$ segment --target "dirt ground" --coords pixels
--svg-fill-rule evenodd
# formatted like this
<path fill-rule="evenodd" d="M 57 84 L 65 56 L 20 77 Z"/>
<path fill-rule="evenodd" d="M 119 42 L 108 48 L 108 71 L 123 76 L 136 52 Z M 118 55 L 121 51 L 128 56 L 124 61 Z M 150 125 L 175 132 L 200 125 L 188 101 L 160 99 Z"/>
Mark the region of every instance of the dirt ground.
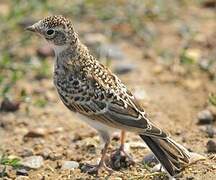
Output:
<path fill-rule="evenodd" d="M 111 68 L 115 71 L 116 67 L 124 69 L 125 65 L 129 67 L 129 72 L 116 73 L 142 103 L 151 120 L 170 133 L 171 137 L 191 151 L 202 155 L 206 158 L 188 166 L 178 175 L 177 179 L 198 180 L 216 180 L 216 158 L 215 153 L 209 153 L 207 149 L 207 141 L 215 139 L 215 134 L 211 139 L 205 131 L 206 125 L 198 125 L 197 113 L 205 109 L 209 109 L 214 113 L 216 107 L 208 102 L 209 94 L 216 91 L 215 63 L 214 68 L 203 71 L 199 66 L 198 59 L 211 59 L 216 61 L 216 34 L 215 9 L 198 6 L 190 6 L 181 11 L 180 19 L 170 22 L 162 21 L 149 22 L 145 24 L 156 33 L 154 43 L 149 45 L 147 41 L 140 40 L 139 36 L 129 39 L 127 35 L 128 30 L 117 38 L 107 37 L 104 29 L 110 24 L 103 26 L 103 22 L 93 21 L 93 24 L 86 21 L 75 20 L 75 27 L 79 33 L 83 42 L 87 43 L 92 51 L 96 51 L 92 44 L 98 39 L 101 45 L 106 44 L 111 44 L 119 48 L 124 55 L 124 58 L 111 58 Z M 64 171 L 61 166 L 65 160 L 81 163 L 96 163 L 100 157 L 100 140 L 96 132 L 78 119 L 60 102 L 52 81 L 52 75 L 53 57 L 49 55 L 42 59 L 36 50 L 41 47 L 47 48 L 46 43 L 38 37 L 32 37 L 26 47 L 19 46 L 14 52 L 19 51 L 19 63 L 25 57 L 31 57 L 32 64 L 39 62 L 36 58 L 48 64 L 48 76 L 40 78 L 36 75 L 40 72 L 31 66 L 26 66 L 25 73 L 13 86 L 10 94 L 13 100 L 20 101 L 19 109 L 14 112 L 0 112 L 0 154 L 12 155 L 22 159 L 29 156 L 36 155 L 43 157 L 44 163 L 40 168 L 28 170 L 28 175 L 23 176 L 17 175 L 16 169 L 7 166 L 7 175 L 1 179 L 29 179 L 33 180 L 76 179 L 108 179 L 112 180 L 137 179 L 168 179 L 163 173 L 151 172 L 143 162 L 143 158 L 151 152 L 144 146 L 131 147 L 133 143 L 142 142 L 140 138 L 134 134 L 128 132 L 126 142 L 130 148 L 127 149 L 137 163 L 133 166 L 116 171 L 109 176 L 103 170 L 98 176 L 94 176 L 82 173 L 79 168 Z M 192 39 L 180 36 L 177 30 L 182 22 L 196 27 L 196 35 Z M 196 61 L 192 64 L 181 64 L 179 58 L 182 54 L 182 46 L 187 45 L 186 56 L 192 56 Z M 109 149 L 109 153 L 118 148 L 119 142 L 118 136 L 116 134 Z M 170 57 L 175 61 L 169 62 L 169 51 L 164 53 L 161 49 L 171 50 L 174 55 Z M 25 89 L 25 100 L 21 100 L 20 95 Z M 215 121 L 211 126 L 216 129 Z M 20 34 L 29 32 L 20 31 Z M 94 30 L 95 24 L 99 26 Z M 1 102 L 5 97 L 0 97 Z"/>

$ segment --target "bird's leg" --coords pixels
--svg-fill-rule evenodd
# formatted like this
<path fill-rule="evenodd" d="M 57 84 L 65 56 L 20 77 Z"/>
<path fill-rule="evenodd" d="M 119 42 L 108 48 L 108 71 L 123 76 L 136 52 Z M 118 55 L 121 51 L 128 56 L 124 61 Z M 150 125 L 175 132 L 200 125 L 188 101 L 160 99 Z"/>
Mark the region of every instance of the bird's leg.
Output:
<path fill-rule="evenodd" d="M 125 138 L 126 134 L 124 130 L 121 131 L 120 140 L 120 146 L 119 151 L 128 158 L 130 162 L 132 162 L 133 165 L 134 163 L 134 161 L 132 157 L 126 152 L 124 148 Z"/>
<path fill-rule="evenodd" d="M 124 130 L 121 131 L 120 140 L 120 146 L 119 150 L 122 151 L 124 151 L 125 135 L 126 134 Z"/>
<path fill-rule="evenodd" d="M 111 154 L 110 163 L 111 163 L 111 167 L 116 170 L 118 170 L 122 167 L 127 167 L 131 165 L 135 164 L 135 163 L 132 157 L 126 152 L 124 148 L 125 138 L 125 131 L 122 130 L 121 132 L 120 139 L 120 147 L 115 151 Z"/>
<path fill-rule="evenodd" d="M 103 133 L 102 137 L 105 142 L 105 144 L 101 152 L 102 156 L 101 154 L 101 158 L 98 165 L 93 165 L 87 164 L 83 167 L 81 169 L 82 172 L 86 172 L 90 174 L 98 174 L 99 169 L 102 168 L 103 168 L 111 174 L 113 171 L 112 169 L 106 166 L 105 162 L 107 150 L 110 143 L 110 138 L 108 136 L 104 136 L 104 135 Z"/>

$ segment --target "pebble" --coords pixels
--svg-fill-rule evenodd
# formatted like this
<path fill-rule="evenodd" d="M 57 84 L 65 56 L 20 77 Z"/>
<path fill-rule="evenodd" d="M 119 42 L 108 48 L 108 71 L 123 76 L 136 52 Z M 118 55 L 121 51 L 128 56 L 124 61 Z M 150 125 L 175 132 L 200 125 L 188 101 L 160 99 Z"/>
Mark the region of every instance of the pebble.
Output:
<path fill-rule="evenodd" d="M 212 114 L 209 110 L 205 109 L 207 110 L 204 110 L 198 113 L 197 117 L 198 119 L 198 124 L 200 125 L 211 124 L 213 122 L 214 118 Z"/>
<path fill-rule="evenodd" d="M 130 143 L 129 144 L 130 148 L 133 149 L 143 149 L 147 148 L 147 145 L 145 143 L 141 142 L 132 142 Z"/>
<path fill-rule="evenodd" d="M 216 153 L 216 141 L 214 140 L 209 140 L 207 143 L 207 148 L 208 152 Z"/>
<path fill-rule="evenodd" d="M 164 69 L 163 66 L 159 65 L 155 65 L 157 66 L 153 67 L 152 72 L 153 70 L 153 73 L 157 75 L 162 73 Z"/>
<path fill-rule="evenodd" d="M 7 98 L 5 98 L 1 103 L 0 107 L 0 111 L 11 112 L 17 111 L 18 110 L 20 106 L 20 102 L 16 101 L 13 101 Z"/>
<path fill-rule="evenodd" d="M 52 160 L 53 161 L 59 160 L 62 159 L 63 155 L 60 153 L 55 152 L 51 152 L 48 157 L 48 159 Z"/>
<path fill-rule="evenodd" d="M 134 70 L 135 69 L 135 65 L 131 64 L 120 64 L 116 66 L 114 72 L 118 74 L 125 74 L 130 72 Z"/>
<path fill-rule="evenodd" d="M 16 177 L 16 180 L 29 180 L 29 177 L 25 176 L 20 176 Z"/>
<path fill-rule="evenodd" d="M 199 64 L 200 68 L 206 71 L 208 71 L 210 67 L 211 63 L 208 59 L 201 59 L 199 62 Z"/>
<path fill-rule="evenodd" d="M 33 150 L 29 149 L 24 149 L 21 153 L 20 151 L 20 156 L 24 157 L 28 157 L 33 155 Z"/>
<path fill-rule="evenodd" d="M 47 133 L 46 129 L 42 128 L 37 128 L 33 129 L 28 132 L 24 135 L 24 138 L 31 138 L 44 137 Z"/>
<path fill-rule="evenodd" d="M 185 179 L 187 180 L 193 180 L 195 178 L 192 176 L 190 176 Z"/>
<path fill-rule="evenodd" d="M 150 154 L 146 155 L 143 159 L 143 163 L 145 164 L 152 165 L 155 164 L 153 165 L 158 164 L 158 160 L 156 158 L 153 154 Z"/>
<path fill-rule="evenodd" d="M 27 176 L 28 176 L 28 171 L 26 169 L 22 168 L 23 169 L 17 169 L 16 171 L 16 175 Z"/>
<path fill-rule="evenodd" d="M 32 156 L 24 158 L 21 162 L 21 166 L 22 165 L 25 167 L 27 167 L 31 169 L 38 169 L 43 166 L 44 162 L 43 157 L 41 156 Z"/>
<path fill-rule="evenodd" d="M 63 160 L 61 169 L 64 170 L 69 169 L 69 170 L 78 168 L 79 167 L 79 163 L 75 161 L 64 161 Z"/>
<path fill-rule="evenodd" d="M 160 172 L 165 172 L 165 171 L 161 164 L 158 164 L 154 166 L 151 171 L 153 172 L 157 172 L 162 171 Z"/>
<path fill-rule="evenodd" d="M 206 132 L 207 133 L 209 138 L 213 138 L 216 134 L 216 130 L 213 126 L 209 125 L 206 127 L 205 133 Z"/>
<path fill-rule="evenodd" d="M 5 172 L 6 168 L 5 170 L 5 166 L 0 164 L 0 176 L 6 176 L 7 174 L 7 172 Z"/>
<path fill-rule="evenodd" d="M 193 163 L 194 163 L 201 160 L 205 160 L 206 158 L 206 157 L 200 154 L 193 152 L 189 152 L 190 158 L 190 162 Z"/>
<path fill-rule="evenodd" d="M 43 149 L 43 151 L 39 154 L 45 159 L 49 159 L 50 155 L 52 154 L 52 150 L 48 148 L 47 148 Z"/>

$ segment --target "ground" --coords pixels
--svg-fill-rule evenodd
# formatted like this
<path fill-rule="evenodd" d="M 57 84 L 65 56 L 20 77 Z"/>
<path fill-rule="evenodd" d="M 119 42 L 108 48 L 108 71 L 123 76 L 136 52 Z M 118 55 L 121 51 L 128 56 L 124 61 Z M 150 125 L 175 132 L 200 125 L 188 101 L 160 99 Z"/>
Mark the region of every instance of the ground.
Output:
<path fill-rule="evenodd" d="M 199 179 L 211 180 L 216 179 L 216 161 L 215 154 L 208 152 L 206 143 L 210 140 L 214 140 L 205 131 L 206 125 L 198 125 L 197 113 L 205 109 L 211 110 L 215 118 L 215 105 L 209 102 L 210 94 L 215 93 L 216 87 L 215 63 L 216 59 L 215 31 L 216 27 L 215 18 L 215 8 L 205 5 L 207 1 L 200 3 L 172 3 L 168 5 L 172 10 L 159 6 L 146 4 L 146 12 L 145 16 L 138 11 L 141 7 L 137 8 L 137 2 L 130 5 L 138 9 L 135 17 L 129 15 L 124 19 L 123 7 L 133 14 L 137 11 L 127 7 L 124 1 L 108 4 L 100 1 L 93 7 L 91 2 L 84 4 L 75 2 L 72 15 L 65 5 L 60 10 L 58 4 L 52 5 L 46 4 L 47 11 L 42 8 L 43 2 L 37 4 L 38 9 L 33 8 L 35 4 L 24 4 L 21 10 L 21 1 L 17 1 L 17 9 L 11 9 L 13 2 L 3 1 L 0 5 L 3 10 L 3 26 L 0 31 L 6 38 L 0 42 L 2 52 L 0 71 L 1 102 L 8 97 L 13 103 L 18 102 L 17 111 L 7 112 L 3 108 L 0 114 L 0 158 L 3 154 L 8 158 L 15 157 L 21 160 L 33 155 L 43 156 L 44 164 L 39 168 L 28 170 L 27 175 L 23 176 L 18 175 L 16 168 L 12 168 L 10 164 L 6 165 L 6 175 L 0 175 L 2 179 L 68 179 L 119 179 L 167 179 L 166 175 L 159 172 L 151 172 L 151 168 L 143 162 L 143 158 L 151 152 L 146 147 L 132 144 L 143 141 L 136 135 L 131 133 L 127 133 L 127 149 L 136 161 L 135 165 L 116 171 L 109 176 L 103 171 L 96 176 L 81 173 L 79 168 L 68 170 L 62 170 L 62 165 L 65 160 L 74 161 L 81 163 L 96 163 L 100 156 L 100 140 L 96 132 L 78 119 L 62 104 L 57 94 L 52 81 L 53 58 L 49 48 L 41 38 L 33 36 L 23 30 L 24 25 L 32 22 L 31 9 L 36 18 L 40 18 L 50 13 L 62 13 L 72 18 L 81 39 L 103 63 L 107 64 L 139 99 L 150 119 L 170 134 L 171 137 L 191 151 L 202 155 L 206 157 L 188 166 L 179 174 L 178 179 Z M 109 149 L 109 153 L 116 149 L 120 143 L 116 134 Z M 25 15 L 19 15 L 19 11 L 29 13 L 29 17 Z M 16 13 L 17 20 L 13 20 L 13 13 Z M 106 7 L 100 11 L 101 6 Z M 107 12 L 105 10 L 113 11 L 113 13 Z M 13 32 L 11 28 L 17 27 Z M 215 128 L 215 123 L 210 127 Z M 143 23 L 136 22 L 137 19 Z"/>

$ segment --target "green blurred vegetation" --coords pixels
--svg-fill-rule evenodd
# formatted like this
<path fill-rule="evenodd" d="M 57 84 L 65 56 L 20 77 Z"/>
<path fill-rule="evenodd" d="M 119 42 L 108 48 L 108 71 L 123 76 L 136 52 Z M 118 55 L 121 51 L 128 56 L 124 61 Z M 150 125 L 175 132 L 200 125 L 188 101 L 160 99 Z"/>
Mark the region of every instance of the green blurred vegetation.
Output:
<path fill-rule="evenodd" d="M 0 171 L 0 178 L 1 178 L 5 177 L 7 166 L 10 166 L 14 168 L 19 168 L 21 166 L 20 161 L 20 159 L 14 156 L 8 156 L 3 154 L 3 155 L 0 156 L 0 165 L 2 165 L 5 167 L 1 170 L 3 171 Z"/>

